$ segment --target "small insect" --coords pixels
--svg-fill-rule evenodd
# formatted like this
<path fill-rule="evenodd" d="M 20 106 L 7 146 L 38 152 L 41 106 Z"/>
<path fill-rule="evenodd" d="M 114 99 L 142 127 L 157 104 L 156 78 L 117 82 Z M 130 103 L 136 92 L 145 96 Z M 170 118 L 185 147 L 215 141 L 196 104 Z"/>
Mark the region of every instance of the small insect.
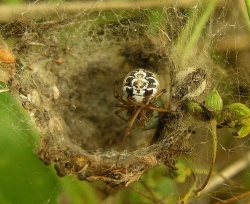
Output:
<path fill-rule="evenodd" d="M 158 106 L 154 103 L 156 99 L 166 92 L 166 88 L 159 92 L 160 84 L 158 79 L 156 75 L 152 72 L 147 70 L 141 69 L 137 69 L 128 73 L 124 79 L 123 84 L 123 91 L 126 97 L 122 97 L 118 92 L 118 83 L 116 80 L 114 87 L 114 95 L 120 103 L 115 106 L 121 108 L 114 112 L 117 116 L 126 121 L 128 121 L 128 125 L 124 136 L 121 145 L 122 150 L 125 142 L 126 137 L 130 134 L 130 132 L 134 125 L 139 126 L 143 126 L 147 122 L 154 116 L 154 111 L 161 112 L 171 112 L 167 110 Z M 126 117 L 120 115 L 126 110 Z M 117 165 L 119 158 L 120 154 L 117 159 L 116 165 Z"/>

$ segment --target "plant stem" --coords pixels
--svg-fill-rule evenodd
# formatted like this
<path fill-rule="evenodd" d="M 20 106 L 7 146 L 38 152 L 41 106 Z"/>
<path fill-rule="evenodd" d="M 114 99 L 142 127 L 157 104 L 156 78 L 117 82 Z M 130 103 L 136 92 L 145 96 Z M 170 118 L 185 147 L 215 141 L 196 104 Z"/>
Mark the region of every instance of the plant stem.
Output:
<path fill-rule="evenodd" d="M 87 11 L 97 11 L 118 10 L 122 11 L 126 10 L 130 10 L 154 8 L 162 8 L 164 5 L 169 7 L 174 6 L 191 7 L 197 5 L 197 0 L 186 0 L 178 1 L 177 5 L 175 1 L 167 0 L 164 1 L 160 0 L 144 0 L 142 1 L 134 1 L 133 3 L 130 1 L 100 1 L 96 2 L 90 1 L 81 2 L 81 1 L 71 3 L 67 2 L 43 3 L 16 4 L 1 4 L 0 11 L 1 17 L 0 22 L 9 22 L 16 19 L 22 17 L 35 19 L 39 19 L 46 16 L 53 14 L 57 15 L 59 13 L 75 14 Z"/>
<path fill-rule="evenodd" d="M 189 189 L 185 196 L 183 198 L 181 202 L 179 203 L 186 203 L 188 200 L 191 194 L 195 188 L 197 184 L 197 178 L 193 173 L 194 181 L 192 185 Z"/>
<path fill-rule="evenodd" d="M 250 19 L 250 0 L 245 0 L 245 2 L 246 6 L 249 19 Z"/>

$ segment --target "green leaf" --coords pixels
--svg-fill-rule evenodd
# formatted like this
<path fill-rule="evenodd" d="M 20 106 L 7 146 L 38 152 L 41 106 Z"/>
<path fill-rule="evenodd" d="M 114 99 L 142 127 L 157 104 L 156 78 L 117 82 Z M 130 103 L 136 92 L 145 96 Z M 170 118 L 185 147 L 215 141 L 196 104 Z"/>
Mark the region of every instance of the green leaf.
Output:
<path fill-rule="evenodd" d="M 180 183 L 184 183 L 186 181 L 187 177 L 191 175 L 192 171 L 191 170 L 186 164 L 181 161 L 178 161 L 176 164 L 177 170 L 175 172 L 176 176 L 177 174 L 176 179 L 176 181 Z"/>
<path fill-rule="evenodd" d="M 234 104 L 227 105 L 224 110 L 228 109 L 229 110 L 231 114 L 230 115 L 231 119 L 236 120 L 240 120 L 250 117 L 250 109 L 248 107 L 241 103 L 232 103 Z"/>
<path fill-rule="evenodd" d="M 222 99 L 216 89 L 213 89 L 208 95 L 206 98 L 205 102 L 205 106 L 211 109 L 215 114 L 215 115 L 219 115 L 221 112 L 223 108 L 223 103 Z"/>
<path fill-rule="evenodd" d="M 236 134 L 236 138 L 242 138 L 246 136 L 250 133 L 250 119 L 244 119 L 243 121 L 242 119 L 242 124 L 243 124 L 240 129 Z"/>
<path fill-rule="evenodd" d="M 198 112 L 199 113 L 203 113 L 204 111 L 204 110 L 200 105 L 200 104 L 196 102 L 188 101 L 187 104 L 187 108 L 190 112 L 194 113 Z"/>
<path fill-rule="evenodd" d="M 22 204 L 27 203 L 51 203 L 49 204 L 57 203 L 58 195 L 60 192 L 61 188 L 58 184 L 58 180 L 54 171 L 44 165 L 44 163 L 40 161 L 38 156 L 33 152 L 36 147 L 37 136 L 31 127 L 29 119 L 16 102 L 9 92 L 0 93 L 0 169 L 1 178 L 0 187 L 1 191 L 0 196 L 1 203 L 18 203 Z"/>
<path fill-rule="evenodd" d="M 223 111 L 223 116 L 226 123 L 228 125 L 231 127 L 239 128 L 238 132 L 236 134 L 236 138 L 242 138 L 246 136 L 250 133 L 250 109 L 246 106 L 244 104 L 238 103 L 234 103 L 226 106 L 225 107 Z"/>

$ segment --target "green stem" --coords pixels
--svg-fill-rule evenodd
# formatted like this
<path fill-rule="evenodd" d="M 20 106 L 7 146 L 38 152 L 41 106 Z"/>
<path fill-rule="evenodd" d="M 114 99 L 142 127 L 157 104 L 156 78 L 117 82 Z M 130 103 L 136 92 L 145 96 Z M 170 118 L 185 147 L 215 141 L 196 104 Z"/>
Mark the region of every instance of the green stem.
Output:
<path fill-rule="evenodd" d="M 190 196 L 194 189 L 197 184 L 197 179 L 195 175 L 193 173 L 194 179 L 194 181 L 192 185 L 189 189 L 189 190 L 184 197 L 183 196 L 182 202 L 179 203 L 186 203 L 190 197 Z"/>
<path fill-rule="evenodd" d="M 250 0 L 245 0 L 245 2 L 246 6 L 249 19 L 250 19 Z"/>

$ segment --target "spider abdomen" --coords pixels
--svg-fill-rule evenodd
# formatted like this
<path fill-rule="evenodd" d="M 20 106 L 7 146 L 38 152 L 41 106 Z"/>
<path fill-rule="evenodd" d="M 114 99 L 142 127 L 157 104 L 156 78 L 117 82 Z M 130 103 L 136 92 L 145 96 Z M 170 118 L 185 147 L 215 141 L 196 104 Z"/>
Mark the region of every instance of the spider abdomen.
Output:
<path fill-rule="evenodd" d="M 141 69 L 137 69 L 128 73 L 123 82 L 123 90 L 124 92 L 127 97 L 131 97 L 132 99 L 133 100 L 139 103 L 148 103 L 148 101 L 156 95 L 159 89 L 159 81 L 156 75 L 152 72 L 147 70 Z"/>

